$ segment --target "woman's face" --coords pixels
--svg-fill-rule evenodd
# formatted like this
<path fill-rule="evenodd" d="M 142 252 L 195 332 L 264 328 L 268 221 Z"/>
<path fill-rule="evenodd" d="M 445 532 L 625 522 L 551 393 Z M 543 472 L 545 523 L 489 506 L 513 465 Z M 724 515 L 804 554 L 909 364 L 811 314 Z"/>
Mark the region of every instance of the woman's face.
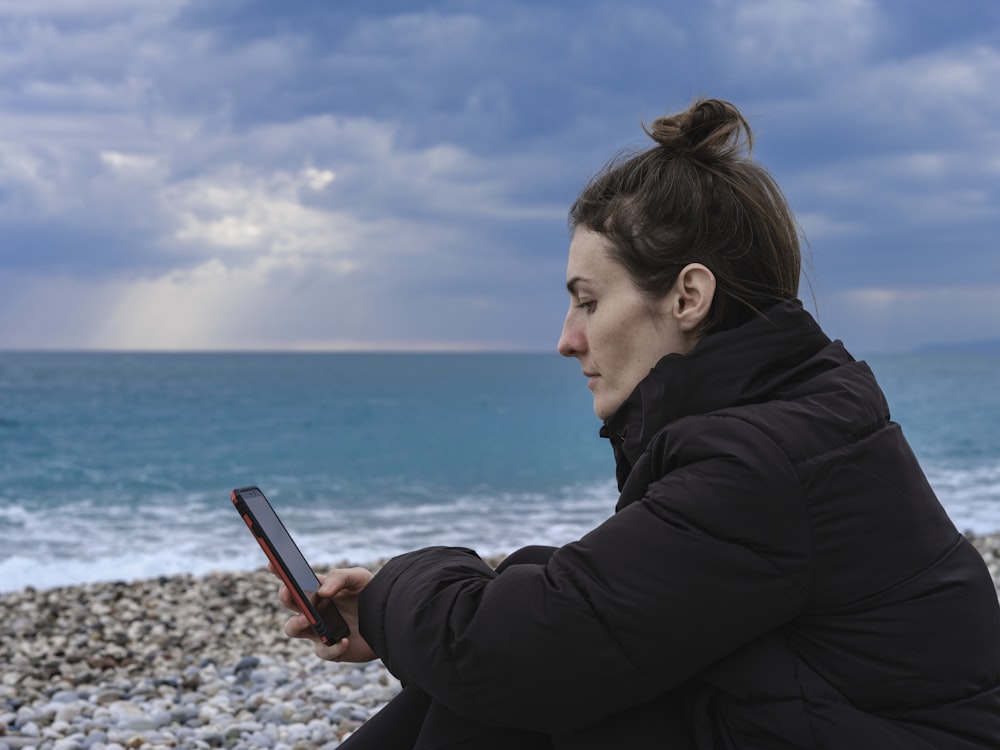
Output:
<path fill-rule="evenodd" d="M 603 235 L 580 226 L 574 234 L 570 247 L 567 271 L 567 284 L 571 301 L 557 349 L 561 355 L 578 358 L 594 397 L 594 410 L 599 419 L 605 420 L 612 416 L 658 361 L 668 353 L 688 353 L 697 341 L 685 333 L 674 311 L 678 295 L 674 290 L 661 300 L 651 300 L 635 286 L 624 267 L 609 256 L 607 239 Z"/>

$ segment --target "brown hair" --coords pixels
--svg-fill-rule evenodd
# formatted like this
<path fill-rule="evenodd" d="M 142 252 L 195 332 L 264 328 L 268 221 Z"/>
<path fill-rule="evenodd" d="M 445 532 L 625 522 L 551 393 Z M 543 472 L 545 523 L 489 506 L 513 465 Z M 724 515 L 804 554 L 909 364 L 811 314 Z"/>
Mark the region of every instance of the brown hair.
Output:
<path fill-rule="evenodd" d="M 702 335 L 738 326 L 775 302 L 797 297 L 801 262 L 797 227 L 782 192 L 765 168 L 750 158 L 753 138 L 748 122 L 734 105 L 716 99 L 699 99 L 685 112 L 661 117 L 643 130 L 658 144 L 642 152 L 619 154 L 584 188 L 568 214 L 571 230 L 582 226 L 607 236 L 613 257 L 624 266 L 639 289 L 652 298 L 666 296 L 684 265 L 696 262 L 707 266 L 716 277 L 717 288 L 711 310 L 699 330 Z"/>

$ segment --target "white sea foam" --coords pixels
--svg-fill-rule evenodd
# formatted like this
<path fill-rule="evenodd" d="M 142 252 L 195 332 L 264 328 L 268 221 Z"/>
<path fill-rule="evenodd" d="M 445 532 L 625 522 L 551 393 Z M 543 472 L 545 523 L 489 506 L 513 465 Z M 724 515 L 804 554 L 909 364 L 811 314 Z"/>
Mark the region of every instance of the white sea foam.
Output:
<path fill-rule="evenodd" d="M 130 580 L 184 572 L 203 573 L 215 570 L 248 570 L 263 566 L 266 560 L 225 498 L 210 504 L 200 495 L 173 502 L 151 501 L 139 511 L 112 504 L 101 506 L 86 502 L 61 507 L 58 515 L 13 504 L 0 509 L 0 549 L 9 554 L 0 554 L 0 591 L 16 590 L 30 585 L 40 589 L 99 580 Z M 562 545 L 584 534 L 612 513 L 617 493 L 610 483 L 567 489 L 551 496 L 535 493 L 464 495 L 449 502 L 345 508 L 324 505 L 279 507 L 280 514 L 305 555 L 313 564 L 366 563 L 428 545 L 470 546 L 485 555 L 500 554 L 530 544 Z"/>
<path fill-rule="evenodd" d="M 926 473 L 940 500 L 959 530 L 982 534 L 1000 531 L 1000 458 L 995 462 L 975 465 L 964 469 L 947 466 L 928 465 Z"/>
<path fill-rule="evenodd" d="M 174 494 L 148 498 L 140 510 L 125 502 L 84 500 L 59 506 L 59 511 L 15 502 L 0 503 L 0 592 L 31 585 L 39 589 L 102 580 L 130 580 L 185 572 L 198 574 L 216 570 L 248 570 L 263 566 L 266 561 L 224 496 L 216 497 L 204 493 Z M 529 544 L 561 545 L 580 537 L 612 514 L 618 493 L 612 481 L 565 488 L 556 492 L 465 493 L 456 497 L 439 499 L 427 488 L 410 493 L 408 502 L 386 501 L 367 507 L 343 501 L 276 502 L 279 512 L 308 559 L 315 564 L 366 563 L 429 545 L 469 546 L 484 555 L 502 554 Z M 958 469 L 953 465 L 927 466 L 928 477 L 959 530 L 983 534 L 1000 530 L 1000 461 Z M 428 498 L 414 503 L 412 497 Z"/>

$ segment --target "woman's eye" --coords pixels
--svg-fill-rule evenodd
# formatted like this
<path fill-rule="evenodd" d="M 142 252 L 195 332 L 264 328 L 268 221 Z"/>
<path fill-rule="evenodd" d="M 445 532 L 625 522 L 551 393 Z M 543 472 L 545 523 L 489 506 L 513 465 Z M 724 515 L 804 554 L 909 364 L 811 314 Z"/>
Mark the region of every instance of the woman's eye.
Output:
<path fill-rule="evenodd" d="M 583 309 L 589 313 L 594 311 L 596 305 L 595 301 L 589 300 L 591 301 L 580 301 L 577 305 L 577 307 Z"/>

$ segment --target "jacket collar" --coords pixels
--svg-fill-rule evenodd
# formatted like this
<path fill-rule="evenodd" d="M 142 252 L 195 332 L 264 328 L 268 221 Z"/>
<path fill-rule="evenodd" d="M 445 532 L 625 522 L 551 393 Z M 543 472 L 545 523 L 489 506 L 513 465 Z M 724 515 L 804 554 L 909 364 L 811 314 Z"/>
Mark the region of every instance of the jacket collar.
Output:
<path fill-rule="evenodd" d="M 823 356 L 815 357 L 832 343 L 797 299 L 771 306 L 764 314 L 736 328 L 705 336 L 687 355 L 671 354 L 662 358 L 602 428 L 601 435 L 610 439 L 615 452 L 620 486 L 653 436 L 669 423 L 684 416 L 709 413 L 724 408 L 769 400 L 777 393 L 815 373 L 852 359 L 839 343 Z"/>

